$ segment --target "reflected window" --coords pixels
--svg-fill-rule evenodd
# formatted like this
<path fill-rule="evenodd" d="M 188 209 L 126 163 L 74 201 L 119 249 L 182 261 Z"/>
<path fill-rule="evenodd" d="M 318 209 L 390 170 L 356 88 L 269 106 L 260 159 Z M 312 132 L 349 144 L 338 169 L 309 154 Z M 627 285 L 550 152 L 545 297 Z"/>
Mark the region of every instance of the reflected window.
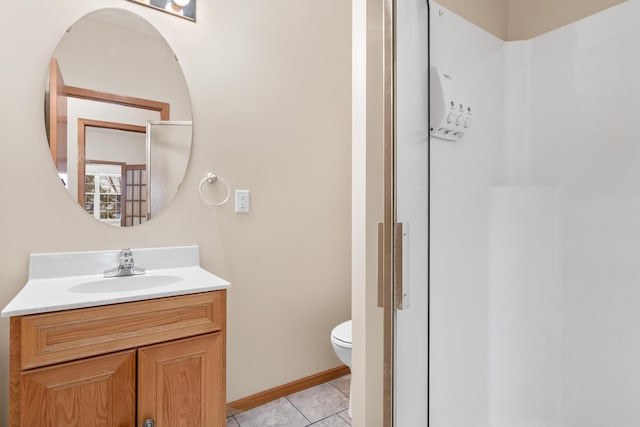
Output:
<path fill-rule="evenodd" d="M 120 226 L 121 221 L 122 191 L 122 184 L 121 167 L 118 165 L 93 165 L 87 168 L 85 175 L 85 186 L 84 209 L 98 220 L 116 226 Z"/>

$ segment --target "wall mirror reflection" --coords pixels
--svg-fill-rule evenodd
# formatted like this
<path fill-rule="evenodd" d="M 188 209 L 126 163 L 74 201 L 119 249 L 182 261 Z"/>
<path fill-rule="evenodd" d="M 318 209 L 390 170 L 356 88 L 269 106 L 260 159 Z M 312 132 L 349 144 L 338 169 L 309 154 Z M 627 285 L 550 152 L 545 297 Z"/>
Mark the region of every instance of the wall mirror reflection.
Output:
<path fill-rule="evenodd" d="M 98 221 L 115 226 L 131 226 L 143 223 L 159 214 L 173 199 L 182 181 L 189 160 L 192 132 L 190 100 L 185 80 L 175 55 L 165 40 L 151 24 L 133 13 L 118 9 L 103 9 L 88 14 L 70 27 L 58 45 L 50 62 L 45 98 L 45 121 L 51 154 L 60 180 L 77 203 Z"/>

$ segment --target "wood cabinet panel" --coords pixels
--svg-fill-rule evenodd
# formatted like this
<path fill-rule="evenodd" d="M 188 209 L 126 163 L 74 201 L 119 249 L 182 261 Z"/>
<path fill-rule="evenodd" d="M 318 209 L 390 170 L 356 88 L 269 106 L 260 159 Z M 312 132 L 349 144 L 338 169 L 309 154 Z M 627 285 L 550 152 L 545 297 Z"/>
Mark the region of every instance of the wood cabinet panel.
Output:
<path fill-rule="evenodd" d="M 21 408 L 22 419 L 20 425 L 24 427 L 118 427 L 135 425 L 136 356 L 134 350 L 120 353 L 28 371 L 21 374 Z"/>
<path fill-rule="evenodd" d="M 20 370 L 28 369 L 87 357 L 221 330 L 224 324 L 225 314 L 225 292 L 209 292 L 204 293 L 105 306 L 26 316 L 20 318 L 21 350 Z"/>
<path fill-rule="evenodd" d="M 225 427 L 226 377 L 226 289 L 212 292 L 11 318 L 10 323 L 9 420 L 9 427 L 135 427 L 148 418 L 156 419 L 156 426 L 177 427 Z"/>
<path fill-rule="evenodd" d="M 225 406 L 219 402 L 225 402 L 224 358 L 223 353 L 224 338 L 221 332 L 152 346 L 139 349 L 138 360 L 139 381 L 138 386 L 138 426 L 147 418 L 154 419 L 157 426 L 185 427 L 221 427 L 226 425 Z"/>

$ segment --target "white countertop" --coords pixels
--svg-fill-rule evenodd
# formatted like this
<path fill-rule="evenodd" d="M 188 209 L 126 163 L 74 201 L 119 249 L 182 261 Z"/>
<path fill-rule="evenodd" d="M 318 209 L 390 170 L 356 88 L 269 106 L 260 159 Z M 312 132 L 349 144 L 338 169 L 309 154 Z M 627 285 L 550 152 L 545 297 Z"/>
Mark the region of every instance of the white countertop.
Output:
<path fill-rule="evenodd" d="M 225 289 L 230 286 L 229 282 L 201 268 L 197 263 L 198 252 L 197 247 L 176 248 L 192 252 L 186 254 L 190 260 L 172 268 L 162 268 L 148 269 L 144 275 L 105 279 L 101 269 L 99 274 L 59 275 L 68 272 L 60 268 L 49 270 L 47 263 L 51 263 L 52 258 L 57 264 L 61 254 L 54 254 L 57 258 L 42 254 L 32 255 L 29 279 L 25 286 L 1 312 L 1 317 L 7 317 L 105 305 L 196 293 Z M 42 264 L 50 271 L 57 270 L 52 278 L 43 272 Z M 140 258 L 145 259 L 151 253 L 155 256 L 157 249 L 140 254 Z M 103 258 L 107 252 L 109 260 L 115 251 L 97 253 Z M 73 259 L 74 254 L 63 254 L 62 258 Z M 83 253 L 85 263 L 82 270 L 86 270 L 87 253 Z M 110 285 L 119 284 L 115 290 Z M 40 260 L 33 260 L 40 255 Z M 150 260 L 150 264 L 158 265 Z M 195 254 L 196 261 L 192 262 Z"/>

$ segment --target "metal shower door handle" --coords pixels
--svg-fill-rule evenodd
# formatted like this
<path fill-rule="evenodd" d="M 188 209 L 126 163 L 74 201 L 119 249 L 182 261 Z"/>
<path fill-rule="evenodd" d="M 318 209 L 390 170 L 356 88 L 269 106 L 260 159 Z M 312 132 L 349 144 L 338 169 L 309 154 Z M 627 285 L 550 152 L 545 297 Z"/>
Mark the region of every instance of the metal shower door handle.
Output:
<path fill-rule="evenodd" d="M 406 308 L 405 303 L 404 268 L 404 246 L 403 244 L 405 235 L 405 230 L 402 223 L 394 223 L 394 257 L 393 261 L 394 265 L 394 308 L 397 310 L 402 310 Z"/>

